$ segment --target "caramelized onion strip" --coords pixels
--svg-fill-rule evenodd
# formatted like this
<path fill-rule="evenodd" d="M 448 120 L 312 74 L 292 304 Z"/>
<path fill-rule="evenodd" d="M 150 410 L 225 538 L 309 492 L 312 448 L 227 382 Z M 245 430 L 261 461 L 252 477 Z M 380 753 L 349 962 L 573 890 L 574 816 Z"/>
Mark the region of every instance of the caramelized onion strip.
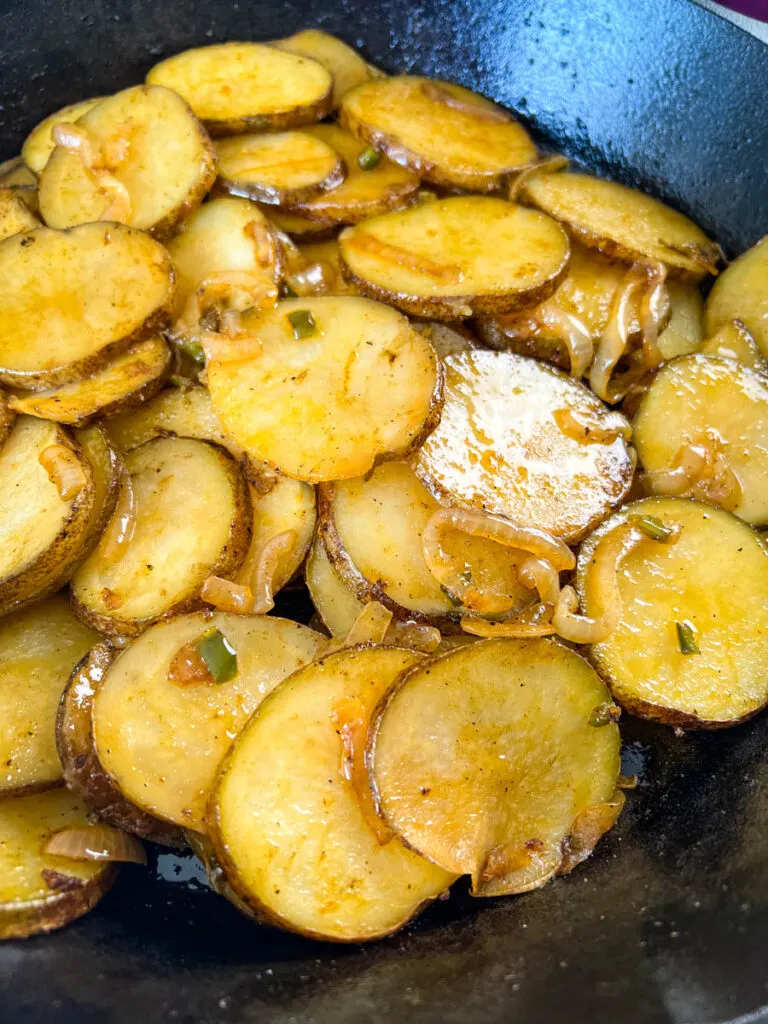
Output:
<path fill-rule="evenodd" d="M 75 452 L 65 445 L 55 444 L 47 446 L 40 454 L 38 461 L 47 474 L 50 481 L 56 487 L 59 497 L 64 501 L 72 500 L 87 486 L 88 480 L 82 464 Z"/>
<path fill-rule="evenodd" d="M 643 352 L 646 368 L 653 369 L 659 366 L 664 359 L 658 344 L 659 327 L 663 310 L 669 298 L 666 290 L 667 266 L 660 261 L 650 261 L 646 266 L 647 285 L 640 306 L 640 320 L 643 338 Z"/>
<path fill-rule="evenodd" d="M 254 597 L 250 587 L 237 584 L 232 581 L 215 576 L 210 576 L 203 582 L 200 598 L 220 611 L 237 614 L 248 614 L 253 611 Z"/>
<path fill-rule="evenodd" d="M 100 824 L 91 826 L 64 828 L 54 833 L 46 843 L 43 852 L 48 855 L 53 855 L 80 861 L 101 861 L 146 864 L 146 857 L 143 845 L 137 838 L 111 826 Z"/>
<path fill-rule="evenodd" d="M 557 336 L 565 344 L 569 354 L 571 376 L 577 379 L 581 379 L 591 364 L 594 353 L 594 346 L 590 333 L 581 320 L 553 304 L 547 303 L 540 308 L 535 315 L 537 319 Z"/>
<path fill-rule="evenodd" d="M 274 607 L 274 587 L 276 574 L 282 559 L 294 550 L 297 540 L 297 532 L 293 529 L 289 529 L 270 538 L 261 549 L 251 583 L 251 589 L 253 596 L 253 604 L 251 610 L 254 614 L 265 614 Z"/>
<path fill-rule="evenodd" d="M 95 146 L 91 137 L 85 129 L 73 124 L 63 122 L 54 126 L 51 133 L 54 143 L 79 158 L 87 175 L 97 190 L 107 198 L 107 205 L 100 215 L 100 219 L 126 223 L 133 209 L 128 188 L 106 169 L 105 164 L 109 163 L 113 168 L 125 159 L 128 153 L 129 143 L 124 133 L 111 140 L 103 153 Z"/>
<path fill-rule="evenodd" d="M 120 559 L 135 533 L 138 508 L 137 497 L 133 483 L 127 471 L 123 467 L 120 492 L 116 508 L 100 542 L 99 551 L 101 557 L 107 562 L 116 562 Z"/>
<path fill-rule="evenodd" d="M 617 401 L 620 397 L 610 386 L 610 378 L 617 364 L 625 352 L 628 344 L 632 313 L 632 301 L 639 290 L 647 284 L 647 275 L 643 266 L 636 263 L 629 269 L 614 295 L 609 319 L 601 338 L 590 370 L 589 381 L 591 388 L 600 398 L 609 403 Z"/>

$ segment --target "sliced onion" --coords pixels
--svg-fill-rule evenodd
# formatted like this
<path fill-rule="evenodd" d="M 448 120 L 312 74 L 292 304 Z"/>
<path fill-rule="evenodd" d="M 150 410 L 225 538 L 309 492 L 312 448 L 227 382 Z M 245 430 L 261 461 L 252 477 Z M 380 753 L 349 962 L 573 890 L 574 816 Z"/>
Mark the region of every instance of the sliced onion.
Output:
<path fill-rule="evenodd" d="M 129 474 L 123 466 L 120 492 L 116 508 L 100 542 L 99 551 L 101 557 L 108 562 L 114 562 L 119 561 L 135 533 L 138 508 L 136 492 Z"/>
<path fill-rule="evenodd" d="M 371 255 L 387 263 L 405 268 L 413 272 L 430 278 L 439 284 L 459 284 L 463 279 L 463 272 L 459 266 L 452 264 L 442 264 L 412 253 L 402 248 L 383 241 L 366 231 L 356 230 L 347 238 L 347 244 L 361 252 Z"/>
<path fill-rule="evenodd" d="M 490 622 L 482 618 L 471 616 L 462 617 L 460 624 L 463 631 L 468 634 L 485 638 L 520 638 L 548 636 L 554 634 L 555 630 L 551 622 L 552 606 L 542 603 L 533 606 L 532 614 L 525 615 L 532 610 L 528 608 L 522 613 L 512 618 L 498 622 Z"/>
<path fill-rule="evenodd" d="M 210 576 L 204 581 L 200 595 L 202 600 L 223 612 L 238 614 L 247 614 L 253 611 L 254 599 L 250 587 L 239 585 L 230 580 L 226 580 L 216 576 Z"/>
<path fill-rule="evenodd" d="M 551 303 L 546 303 L 535 314 L 537 319 L 554 333 L 566 345 L 569 355 L 571 376 L 578 380 L 583 377 L 593 359 L 594 347 L 590 332 L 580 319 Z"/>
<path fill-rule="evenodd" d="M 566 407 L 554 410 L 553 417 L 560 431 L 573 440 L 583 444 L 610 444 L 620 437 L 627 441 L 632 440 L 632 428 L 623 416 L 617 413 L 610 413 L 606 416 L 589 415 Z"/>
<path fill-rule="evenodd" d="M 253 605 L 251 610 L 255 614 L 265 614 L 274 607 L 274 583 L 276 574 L 282 558 L 288 555 L 294 550 L 297 540 L 297 532 L 291 529 L 282 532 L 269 539 L 264 545 L 260 552 L 251 582 L 251 590 L 253 594 Z"/>
<path fill-rule="evenodd" d="M 517 202 L 522 188 L 531 178 L 540 173 L 553 173 L 569 167 L 569 160 L 561 154 L 553 154 L 536 160 L 519 171 L 509 182 L 507 195 L 508 201 Z"/>
<path fill-rule="evenodd" d="M 368 728 L 366 709 L 359 697 L 346 697 L 337 703 L 331 712 L 331 719 L 340 738 L 341 750 L 340 774 L 351 785 L 364 818 L 382 846 L 395 835 L 377 813 L 373 799 L 365 759 L 365 752 Z"/>
<path fill-rule="evenodd" d="M 685 444 L 678 452 L 670 469 L 647 471 L 644 476 L 644 484 L 647 491 L 652 494 L 661 494 L 675 496 L 683 496 L 693 488 L 706 472 L 709 459 L 708 451 L 704 446 Z"/>
<path fill-rule="evenodd" d="M 253 221 L 247 223 L 244 228 L 244 233 L 253 243 L 257 262 L 265 269 L 274 269 L 279 262 L 278 253 L 278 242 L 272 229 L 264 221 Z"/>
<path fill-rule="evenodd" d="M 107 197 L 108 203 L 100 215 L 102 220 L 127 223 L 132 211 L 132 203 L 129 191 L 125 185 L 107 171 L 97 171 L 98 179 L 97 184 L 98 190 Z"/>
<path fill-rule="evenodd" d="M 89 133 L 83 128 L 73 123 L 61 122 L 52 127 L 51 136 L 55 145 L 60 147 L 79 157 L 85 167 L 91 170 L 94 166 L 95 157 L 93 144 Z"/>
<path fill-rule="evenodd" d="M 441 643 L 442 637 L 440 631 L 435 627 L 410 621 L 405 623 L 397 623 L 395 628 L 391 625 L 385 637 L 385 641 L 395 646 L 406 646 L 424 653 L 433 653 Z"/>
<path fill-rule="evenodd" d="M 508 122 L 512 120 L 511 115 L 502 109 L 482 106 L 460 98 L 433 81 L 424 81 L 421 85 L 421 92 L 430 99 L 480 120 L 498 123 Z"/>
<path fill-rule="evenodd" d="M 286 269 L 286 277 L 298 272 L 303 268 L 305 261 L 300 251 L 288 234 L 276 228 L 272 229 L 277 240 Z"/>
<path fill-rule="evenodd" d="M 610 378 L 617 364 L 626 350 L 628 344 L 632 313 L 631 302 L 638 290 L 647 284 L 647 275 L 643 266 L 636 264 L 630 268 L 613 296 L 610 316 L 598 346 L 590 372 L 589 381 L 593 391 L 606 402 L 612 403 L 620 399 L 610 387 Z"/>
<path fill-rule="evenodd" d="M 310 263 L 305 263 L 302 269 L 293 273 L 286 278 L 286 282 L 298 296 L 305 296 L 324 295 L 332 292 L 337 282 L 338 275 L 331 263 L 325 260 L 320 260 Z"/>
<path fill-rule="evenodd" d="M 136 837 L 111 826 L 99 824 L 92 826 L 65 828 L 53 834 L 44 847 L 43 852 L 48 855 L 53 855 L 80 861 L 101 861 L 146 864 L 146 856 L 143 845 Z"/>
<path fill-rule="evenodd" d="M 126 223 L 132 212 L 131 198 L 126 186 L 111 174 L 107 167 L 114 167 L 127 157 L 129 141 L 126 131 L 125 125 L 116 137 L 108 142 L 104 150 L 97 146 L 87 131 L 78 125 L 63 122 L 54 126 L 51 133 L 55 143 L 80 159 L 89 178 L 98 191 L 107 197 L 107 205 L 100 215 L 100 219 Z"/>
<path fill-rule="evenodd" d="M 693 443 L 686 443 L 679 450 L 670 468 L 645 472 L 644 478 L 645 489 L 650 493 L 693 498 L 732 510 L 738 507 L 743 497 L 743 489 L 738 476 L 728 463 L 723 451 L 724 442 L 714 431 L 708 430 L 705 437 Z"/>
<path fill-rule="evenodd" d="M 651 369 L 658 367 L 664 359 L 658 344 L 659 327 L 663 310 L 670 300 L 666 289 L 667 267 L 660 261 L 656 260 L 646 263 L 647 286 L 640 304 L 640 320 L 643 336 L 643 351 L 646 368 Z"/>
<path fill-rule="evenodd" d="M 39 455 L 39 462 L 52 484 L 56 487 L 59 497 L 65 502 L 73 499 L 84 490 L 89 482 L 82 464 L 74 451 L 65 445 L 54 444 L 46 447 Z"/>
<path fill-rule="evenodd" d="M 558 572 L 550 561 L 534 556 L 529 556 L 520 565 L 518 569 L 518 576 L 523 585 L 538 592 L 541 602 L 554 606 L 559 596 L 561 588 Z"/>
<path fill-rule="evenodd" d="M 392 620 L 392 612 L 379 602 L 373 601 L 366 604 L 358 615 L 348 633 L 344 638 L 332 639 L 323 654 L 328 654 L 341 649 L 359 644 L 382 644 Z"/>

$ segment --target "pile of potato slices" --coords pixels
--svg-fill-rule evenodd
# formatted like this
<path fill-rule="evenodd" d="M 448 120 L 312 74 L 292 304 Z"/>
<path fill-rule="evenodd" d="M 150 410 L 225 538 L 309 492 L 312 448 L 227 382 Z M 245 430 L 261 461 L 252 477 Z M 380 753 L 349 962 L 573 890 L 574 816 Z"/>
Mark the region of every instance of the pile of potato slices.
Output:
<path fill-rule="evenodd" d="M 717 729 L 743 722 L 768 704 L 768 305 L 768 239 L 733 262 L 689 219 L 642 192 L 571 169 L 559 154 L 542 153 L 510 113 L 460 85 L 413 76 L 385 76 L 340 40 L 312 28 L 274 43 L 227 43 L 184 52 L 154 66 L 144 84 L 68 106 L 39 124 L 0 172 L 0 939 L 50 931 L 87 912 L 111 886 L 119 862 L 144 863 L 144 841 L 191 849 L 205 862 L 213 886 L 253 918 L 320 939 L 355 943 L 392 934 L 465 875 L 476 898 L 524 893 L 576 868 L 616 821 L 633 780 L 620 775 L 621 710 L 681 729 Z M 310 623 L 272 614 L 278 592 L 281 610 L 314 604 Z"/>

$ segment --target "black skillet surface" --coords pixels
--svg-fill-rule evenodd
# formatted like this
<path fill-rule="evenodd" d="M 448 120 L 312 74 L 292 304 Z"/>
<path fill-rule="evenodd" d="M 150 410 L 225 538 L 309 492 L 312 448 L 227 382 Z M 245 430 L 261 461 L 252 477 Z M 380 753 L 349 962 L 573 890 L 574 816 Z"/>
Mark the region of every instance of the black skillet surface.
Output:
<path fill-rule="evenodd" d="M 458 892 L 396 938 L 368 948 L 322 945 L 251 925 L 205 887 L 193 861 L 161 852 L 151 873 L 129 868 L 96 912 L 58 934 L 0 946 L 0 1023 L 5 1024 L 241 1024 L 268 1021 L 272 1024 L 468 1024 L 472 1022 L 639 1024 L 768 1020 L 768 875 L 768 720 L 768 714 L 745 726 L 722 734 L 684 736 L 630 720 L 623 726 L 628 771 L 639 771 L 641 781 L 616 829 L 586 866 L 532 894 L 484 904 Z M 17 151 L 24 132 L 49 111 L 78 98 L 133 84 L 159 57 L 206 41 L 273 37 L 318 24 L 354 42 L 386 70 L 415 69 L 473 86 L 535 121 L 543 136 L 573 157 L 664 196 L 687 211 L 735 253 L 768 231 L 768 51 L 757 41 L 685 0 L 444 0 L 438 3 L 354 0 L 264 3 L 205 0 L 7 0 L 0 6 L 0 147 L 6 157 Z"/>

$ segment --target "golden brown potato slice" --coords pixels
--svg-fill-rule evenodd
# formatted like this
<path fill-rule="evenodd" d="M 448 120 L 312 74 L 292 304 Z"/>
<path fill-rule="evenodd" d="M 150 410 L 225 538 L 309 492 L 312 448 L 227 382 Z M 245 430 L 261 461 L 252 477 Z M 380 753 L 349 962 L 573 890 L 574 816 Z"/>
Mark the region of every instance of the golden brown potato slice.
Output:
<path fill-rule="evenodd" d="M 185 844 L 181 830 L 150 815 L 128 800 L 115 786 L 98 759 L 93 740 L 92 713 L 94 697 L 109 667 L 120 652 L 107 641 L 103 641 L 94 646 L 74 669 L 60 701 L 56 721 L 56 745 L 66 783 L 101 820 L 125 831 L 161 844 L 180 847 Z"/>
<path fill-rule="evenodd" d="M 592 615 L 602 598 L 592 560 L 598 542 L 629 520 L 652 519 L 679 532 L 674 543 L 643 544 L 624 558 L 618 573 L 621 612 L 619 626 L 603 641 L 592 646 L 589 654 L 618 702 L 634 714 L 684 728 L 718 728 L 736 724 L 757 713 L 768 701 L 768 648 L 765 643 L 768 619 L 765 595 L 768 584 L 768 546 L 748 525 L 724 510 L 679 498 L 653 497 L 626 506 L 598 528 L 583 545 L 579 555 L 577 584 L 585 614 Z"/>
<path fill-rule="evenodd" d="M 120 492 L 124 466 L 122 458 L 110 443 L 103 426 L 92 425 L 73 431 L 75 439 L 82 449 L 90 464 L 93 476 L 94 500 L 87 529 L 89 537 L 81 557 L 84 559 L 95 547 L 99 541 L 115 510 Z"/>
<path fill-rule="evenodd" d="M 183 438 L 159 438 L 129 452 L 125 458 L 127 476 L 123 480 L 118 506 L 101 544 L 75 574 L 71 584 L 74 606 L 81 619 L 108 634 L 137 635 L 158 619 L 199 606 L 201 585 L 210 574 L 226 577 L 239 569 L 250 541 L 251 512 L 247 486 L 236 464 L 223 450 L 201 441 Z"/>
<path fill-rule="evenodd" d="M 315 241 L 331 237 L 338 229 L 338 223 L 330 221 L 317 221 L 290 211 L 284 211 L 265 205 L 262 211 L 276 228 L 287 234 L 296 242 L 309 241 Z"/>
<path fill-rule="evenodd" d="M 282 50 L 310 58 L 324 66 L 333 77 L 333 108 L 338 107 L 343 96 L 350 90 L 374 77 L 375 71 L 355 50 L 336 37 L 318 29 L 304 29 L 284 39 L 275 41 L 271 45 Z"/>
<path fill-rule="evenodd" d="M 75 128 L 86 135 L 92 151 L 92 167 L 81 150 L 57 144 L 41 174 L 39 192 L 41 214 L 48 226 L 61 229 L 93 221 L 118 220 L 162 238 L 170 237 L 179 223 L 198 207 L 216 178 L 216 156 L 207 133 L 181 97 L 169 89 L 152 86 L 137 86 L 108 97 L 80 117 Z M 115 197 L 119 191 L 120 209 Z"/>
<path fill-rule="evenodd" d="M 129 800 L 155 817 L 204 833 L 206 805 L 218 767 L 232 742 L 266 695 L 284 678 L 317 656 L 325 642 L 323 636 L 297 623 L 274 617 L 197 613 L 155 625 L 118 656 L 107 670 L 94 699 L 92 716 L 96 751 L 99 761 L 114 784 Z M 219 631 L 235 656 L 235 674 L 219 682 L 204 671 L 186 676 L 178 674 L 179 653 L 187 645 L 193 648 L 210 631 Z"/>
<path fill-rule="evenodd" d="M 101 102 L 102 96 L 78 101 L 59 110 L 50 115 L 38 124 L 27 137 L 22 146 L 21 157 L 27 167 L 37 175 L 42 171 L 55 147 L 52 131 L 55 126 L 62 123 L 69 124 L 77 122 L 79 118 Z"/>
<path fill-rule="evenodd" d="M 307 268 L 320 265 L 328 290 L 325 294 L 336 295 L 356 295 L 355 289 L 343 278 L 340 254 L 338 243 L 334 238 L 323 241 L 298 244 L 299 253 Z"/>
<path fill-rule="evenodd" d="M 0 191 L 0 241 L 19 233 L 33 230 L 40 226 L 40 222 L 20 197 L 17 190 L 2 187 Z"/>
<path fill-rule="evenodd" d="M 214 412 L 227 432 L 250 454 L 288 475 L 312 483 L 364 474 L 378 459 L 404 454 L 418 446 L 433 426 L 439 413 L 442 375 L 432 347 L 394 310 L 369 300 L 350 297 L 306 297 L 279 303 L 276 309 L 245 315 L 244 327 L 258 337 L 263 349 L 258 357 L 244 362 L 210 363 L 206 371 Z"/>
<path fill-rule="evenodd" d="M 726 323 L 735 319 L 740 319 L 757 342 L 763 355 L 768 359 L 768 235 L 732 263 L 715 282 L 706 303 L 706 330 L 708 337 Z"/>
<path fill-rule="evenodd" d="M 507 112 L 479 95 L 452 83 L 410 76 L 399 76 L 371 81 L 346 94 L 340 108 L 341 123 L 358 138 L 384 152 L 425 179 L 439 185 L 485 192 L 499 189 L 507 175 L 532 162 L 536 157 L 536 148 L 524 128 Z"/>
<path fill-rule="evenodd" d="M 89 544 L 95 500 L 93 470 L 83 451 L 63 428 L 51 422 L 24 416 L 17 419 L 11 434 L 0 452 L 0 554 L 0 614 L 5 614 L 20 605 L 48 595 L 68 581 Z"/>
<path fill-rule="evenodd" d="M 625 438 L 628 425 L 621 415 L 610 412 L 586 387 L 546 365 L 512 354 L 478 350 L 446 358 L 446 390 L 440 424 L 425 442 L 413 461 L 416 474 L 439 501 L 502 516 L 521 526 L 535 526 L 569 542 L 577 540 L 625 499 L 632 480 L 633 463 Z M 592 439 L 580 439 L 571 430 L 564 430 L 558 421 L 569 413 L 594 430 Z"/>
<path fill-rule="evenodd" d="M 319 120 L 331 112 L 333 104 L 331 74 L 316 60 L 278 50 L 265 44 L 233 42 L 188 50 L 169 58 L 155 66 L 147 76 L 147 84 L 166 86 L 181 95 L 214 135 L 228 135 L 246 132 L 295 128 Z"/>
<path fill-rule="evenodd" d="M 317 139 L 331 147 L 342 157 L 346 168 L 346 178 L 337 187 L 309 200 L 293 204 L 296 213 L 322 223 L 353 224 L 404 206 L 414 199 L 419 187 L 419 179 L 411 172 L 372 150 L 336 124 L 320 124 L 306 130 Z"/>
<path fill-rule="evenodd" d="M 611 702 L 606 688 L 592 668 L 574 651 L 549 640 L 494 639 L 462 647 L 437 659 L 418 663 L 397 682 L 378 708 L 369 740 L 368 762 L 378 806 L 390 826 L 412 848 L 450 872 L 472 875 L 473 895 L 490 896 L 524 892 L 544 884 L 554 873 L 570 870 L 576 852 L 585 860 L 601 831 L 585 849 L 581 834 L 586 817 L 603 816 L 607 832 L 623 801 L 617 787 L 620 764 L 620 739 L 617 725 L 609 719 L 600 727 L 594 725 L 595 712 Z"/>
<path fill-rule="evenodd" d="M 16 414 L 10 406 L 8 398 L 4 392 L 0 391 L 0 450 L 10 435 L 15 420 Z"/>
<path fill-rule="evenodd" d="M 11 399 L 11 406 L 18 412 L 32 415 L 70 425 L 82 426 L 96 417 L 107 418 L 141 405 L 155 394 L 161 387 L 170 370 L 171 353 L 165 341 L 160 336 L 154 336 L 133 346 L 98 370 L 93 376 L 46 391 L 23 393 Z"/>
<path fill-rule="evenodd" d="M 77 796 L 60 787 L 49 792 L 10 798 L 0 802 L 0 939 L 19 938 L 54 930 L 87 913 L 110 888 L 116 876 L 115 865 L 106 862 L 78 860 L 44 853 L 45 844 L 56 832 L 66 828 L 81 828 L 89 825 L 86 809 Z"/>
<path fill-rule="evenodd" d="M 0 790 L 0 797 L 10 793 L 42 790 L 58 784 L 62 778 L 62 769 L 56 750 L 55 723 L 58 704 L 73 668 L 99 636 L 76 619 L 63 595 L 57 595 L 0 620 Z"/>
<path fill-rule="evenodd" d="M 688 218 L 648 195 L 615 182 L 577 173 L 541 173 L 530 177 L 523 186 L 522 197 L 564 224 L 572 235 L 585 245 L 617 259 L 627 261 L 659 260 L 666 264 L 672 273 L 695 280 L 716 271 L 723 254 L 718 245 L 712 241 Z"/>
<path fill-rule="evenodd" d="M 86 224 L 65 232 L 42 228 L 0 241 L 0 382 L 26 390 L 57 386 L 88 376 L 135 342 L 152 335 L 167 324 L 173 301 L 173 269 L 166 249 L 145 234 L 117 224 Z"/>
<path fill-rule="evenodd" d="M 562 228 L 551 218 L 497 198 L 468 196 L 438 200 L 381 216 L 341 232 L 339 240 L 345 276 L 364 295 L 385 301 L 410 314 L 445 319 L 461 319 L 476 313 L 504 313 L 535 306 L 552 294 L 567 268 L 570 244 Z"/>
<path fill-rule="evenodd" d="M 381 828 L 371 804 L 363 757 L 368 721 L 379 699 L 402 671 L 423 660 L 417 653 L 390 647 L 357 647 L 332 654 L 298 671 L 265 699 L 222 765 L 211 804 L 209 825 L 217 859 L 234 891 L 253 911 L 275 924 L 308 936 L 341 942 L 367 941 L 390 934 L 406 924 L 423 906 L 449 887 L 455 877 L 422 859 Z"/>
<path fill-rule="evenodd" d="M 346 174 L 345 165 L 338 152 L 320 138 L 305 131 L 242 135 L 218 141 L 217 146 L 219 185 L 230 194 L 284 207 L 294 207 L 340 185 Z"/>
<path fill-rule="evenodd" d="M 768 362 L 761 352 L 755 340 L 740 320 L 732 320 L 725 323 L 709 338 L 698 347 L 699 354 L 718 356 L 723 358 L 734 359 L 752 369 L 768 374 Z"/>
<path fill-rule="evenodd" d="M 658 479 L 657 493 L 681 494 L 718 503 L 753 525 L 768 525 L 768 377 L 731 359 L 694 354 L 676 359 L 662 368 L 651 383 L 633 423 L 634 440 L 642 466 L 652 481 Z M 657 477 L 660 471 L 674 470 L 682 461 L 684 449 L 702 447 L 724 462 L 720 469 L 713 467 L 715 478 L 711 480 L 708 470 L 692 467 L 689 475 Z M 717 479 L 718 474 L 735 474 L 735 480 Z"/>

